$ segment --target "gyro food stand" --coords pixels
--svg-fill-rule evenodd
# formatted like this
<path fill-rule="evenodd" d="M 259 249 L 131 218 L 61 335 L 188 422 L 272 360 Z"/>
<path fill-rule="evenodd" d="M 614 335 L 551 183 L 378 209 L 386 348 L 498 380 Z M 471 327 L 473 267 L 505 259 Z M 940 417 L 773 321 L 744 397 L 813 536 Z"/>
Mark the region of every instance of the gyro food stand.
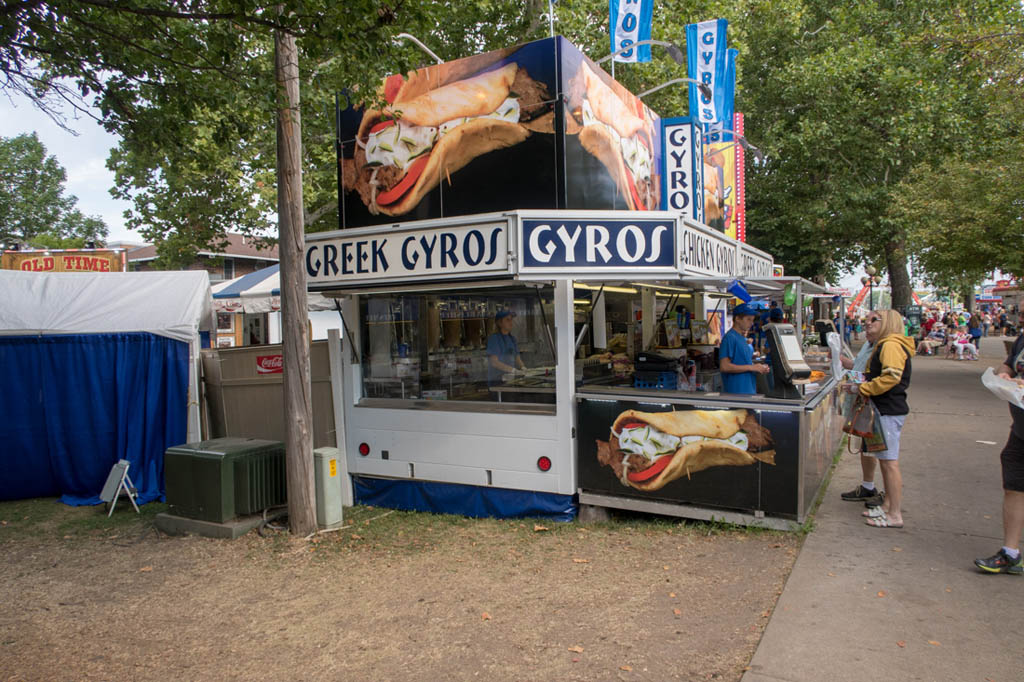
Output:
<path fill-rule="evenodd" d="M 674 118 L 668 135 L 660 117 L 568 41 L 555 37 L 387 77 L 373 102 L 352 102 L 338 111 L 339 231 L 306 236 L 308 289 L 342 300 L 346 348 L 336 365 L 348 468 L 357 502 L 483 516 L 541 515 L 570 519 L 580 503 L 754 522 L 790 524 L 801 520 L 824 475 L 833 436 L 834 380 L 820 381 L 788 400 L 721 394 L 716 348 L 727 326 L 731 280 L 741 278 L 755 289 L 782 291 L 771 279 L 773 258 L 702 224 L 701 143 L 694 124 Z M 631 440 L 660 439 L 659 445 L 633 445 L 620 439 L 626 432 Z"/>
<path fill-rule="evenodd" d="M 706 317 L 721 326 L 725 316 L 705 315 L 707 306 L 725 310 L 727 280 L 741 274 L 754 290 L 782 290 L 756 275 L 772 268 L 768 255 L 668 212 L 516 211 L 308 235 L 306 262 L 310 289 L 341 298 L 348 342 L 342 362 L 346 458 L 358 502 L 479 515 L 548 515 L 571 517 L 578 503 L 786 527 L 802 521 L 823 479 L 837 440 L 836 382 L 830 377 L 798 400 L 722 394 L 711 379 L 702 387 L 683 385 L 675 373 L 659 384 L 634 364 L 645 353 L 701 360 L 701 374 L 713 377 L 713 345 Z M 494 376 L 488 360 L 488 343 L 504 310 L 513 314 L 513 332 L 526 369 Z M 653 437 L 674 452 L 655 474 L 636 471 L 617 439 L 625 433 L 636 439 Z M 691 328 L 673 345 L 664 321 L 683 305 L 692 314 Z M 611 333 L 600 349 L 587 349 L 588 327 L 599 308 Z"/>

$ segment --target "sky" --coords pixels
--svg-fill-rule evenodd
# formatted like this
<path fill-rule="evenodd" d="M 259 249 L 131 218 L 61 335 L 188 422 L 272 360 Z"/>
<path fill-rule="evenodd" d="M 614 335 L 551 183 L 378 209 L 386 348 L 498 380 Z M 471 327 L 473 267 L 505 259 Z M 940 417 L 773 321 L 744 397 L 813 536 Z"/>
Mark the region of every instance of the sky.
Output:
<path fill-rule="evenodd" d="M 0 96 L 0 136 L 11 137 L 35 131 L 50 156 L 54 156 L 66 171 L 65 193 L 78 197 L 78 207 L 86 216 L 99 216 L 110 230 L 106 241 L 144 242 L 138 233 L 126 229 L 123 214 L 129 203 L 112 198 L 108 190 L 114 185 L 114 175 L 104 166 L 110 149 L 117 145 L 117 138 L 107 132 L 92 119 L 79 114 L 77 119 L 68 118 L 68 126 L 77 132 L 76 136 L 62 129 L 45 114 L 38 110 L 25 98 Z"/>

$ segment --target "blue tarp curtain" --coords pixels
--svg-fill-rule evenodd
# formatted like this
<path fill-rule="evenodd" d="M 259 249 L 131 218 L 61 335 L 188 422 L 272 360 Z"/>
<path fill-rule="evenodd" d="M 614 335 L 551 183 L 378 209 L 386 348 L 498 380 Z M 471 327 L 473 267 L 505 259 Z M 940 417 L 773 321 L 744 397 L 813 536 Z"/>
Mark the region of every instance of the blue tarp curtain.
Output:
<path fill-rule="evenodd" d="M 0 395 L 0 500 L 60 495 L 63 503 L 74 505 L 95 504 L 112 465 L 122 458 L 130 461 L 129 476 L 138 489 L 140 503 L 164 498 L 163 455 L 167 447 L 187 441 L 188 344 L 151 333 L 131 333 L 0 337 L 0 364 L 5 378 Z"/>
<path fill-rule="evenodd" d="M 353 476 L 353 489 L 356 503 L 404 510 L 456 514 L 472 517 L 514 518 L 519 517 L 542 517 L 560 521 L 572 521 L 576 514 L 576 506 L 571 495 L 483 487 L 468 485 L 434 482 L 374 478 L 363 476 Z"/>

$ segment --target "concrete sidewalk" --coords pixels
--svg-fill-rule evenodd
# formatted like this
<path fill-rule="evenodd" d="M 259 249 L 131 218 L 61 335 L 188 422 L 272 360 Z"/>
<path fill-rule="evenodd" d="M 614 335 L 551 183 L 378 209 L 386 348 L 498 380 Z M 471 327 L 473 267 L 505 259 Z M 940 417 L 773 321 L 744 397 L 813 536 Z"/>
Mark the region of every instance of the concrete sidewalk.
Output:
<path fill-rule="evenodd" d="M 910 394 L 911 412 L 902 435 L 901 465 L 904 481 L 904 529 L 875 529 L 862 523 L 863 504 L 841 501 L 839 493 L 855 488 L 862 478 L 858 455 L 844 453 L 815 518 L 815 529 L 808 536 L 743 682 L 795 681 L 970 680 L 999 682 L 1024 679 L 1024 654 L 1017 619 L 1024 588 L 1024 577 L 979 574 L 972 559 L 993 554 L 1002 545 L 1000 453 L 1010 431 L 1009 409 L 982 386 L 980 376 L 988 366 L 998 367 L 1005 355 L 1002 337 L 982 339 L 981 362 L 915 356 Z"/>

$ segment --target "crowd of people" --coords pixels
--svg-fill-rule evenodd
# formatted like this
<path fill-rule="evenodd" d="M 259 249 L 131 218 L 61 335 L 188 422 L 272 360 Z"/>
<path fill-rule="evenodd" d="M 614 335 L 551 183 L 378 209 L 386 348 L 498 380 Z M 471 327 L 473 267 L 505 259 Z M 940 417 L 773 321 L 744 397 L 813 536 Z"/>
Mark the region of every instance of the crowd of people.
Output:
<path fill-rule="evenodd" d="M 978 351 L 981 337 L 1011 335 L 1017 330 L 1012 321 L 1012 314 L 1000 305 L 992 309 L 974 313 L 931 311 L 923 323 L 916 347 L 917 354 L 926 356 L 937 354 L 944 348 L 946 358 L 955 356 L 957 360 L 978 360 Z"/>
<path fill-rule="evenodd" d="M 859 440 L 862 481 L 854 490 L 840 494 L 843 500 L 865 502 L 864 523 L 876 528 L 903 528 L 902 501 L 902 476 L 899 466 L 900 438 L 909 408 L 907 393 L 911 379 L 915 342 L 907 335 L 902 316 L 894 310 L 871 311 L 866 320 L 866 340 L 855 359 L 841 358 L 845 369 L 864 373 L 863 382 L 846 382 L 844 389 L 849 395 L 843 411 L 849 421 L 856 411 L 868 404 L 874 413 L 873 437 Z M 1012 425 L 1008 441 L 1000 455 L 1004 495 L 1003 504 L 1003 545 L 993 556 L 975 559 L 974 564 L 982 572 L 1024 575 L 1024 562 L 1020 547 L 1021 536 L 1024 531 L 1024 411 L 1011 403 Z M 917 354 L 931 354 L 940 346 L 951 345 L 960 360 L 966 354 L 976 361 L 979 341 L 983 336 L 1008 334 L 1024 331 L 1024 310 L 1014 313 L 999 308 L 975 314 L 932 312 L 922 326 L 921 338 L 916 344 Z M 1024 387 L 1024 333 L 1020 333 L 996 374 L 1001 378 Z M 876 468 L 881 468 L 884 491 L 875 487 Z"/>

